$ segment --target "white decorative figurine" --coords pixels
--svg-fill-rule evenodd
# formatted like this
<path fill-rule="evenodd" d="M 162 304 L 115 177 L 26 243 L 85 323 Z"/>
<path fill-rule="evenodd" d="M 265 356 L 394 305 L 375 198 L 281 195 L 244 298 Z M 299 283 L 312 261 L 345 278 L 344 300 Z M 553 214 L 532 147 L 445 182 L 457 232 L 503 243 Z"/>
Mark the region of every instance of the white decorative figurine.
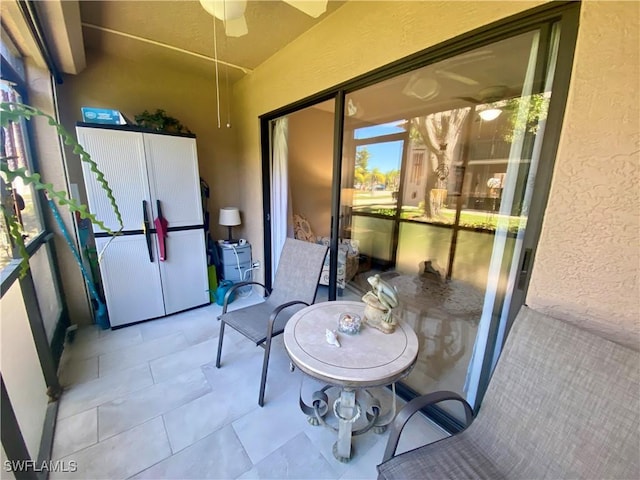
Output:
<path fill-rule="evenodd" d="M 391 310 L 398 306 L 398 293 L 395 287 L 383 280 L 377 274 L 367 279 L 373 289 L 368 292 L 362 297 L 362 301 L 366 304 L 364 312 L 366 323 L 380 330 L 385 333 L 392 333 L 395 329 L 395 322 Z"/>
<path fill-rule="evenodd" d="M 338 340 L 337 335 L 335 332 L 328 329 L 327 328 L 325 333 L 326 337 L 326 342 L 337 347 L 340 347 L 340 344 Z"/>

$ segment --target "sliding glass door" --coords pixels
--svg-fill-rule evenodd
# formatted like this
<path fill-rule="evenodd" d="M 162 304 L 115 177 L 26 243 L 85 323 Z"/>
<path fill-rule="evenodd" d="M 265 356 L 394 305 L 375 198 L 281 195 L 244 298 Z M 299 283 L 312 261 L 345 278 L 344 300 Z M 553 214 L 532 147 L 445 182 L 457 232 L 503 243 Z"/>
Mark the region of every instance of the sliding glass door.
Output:
<path fill-rule="evenodd" d="M 298 160 L 292 158 L 291 173 L 303 166 L 294 195 L 298 213 L 313 212 L 308 224 L 330 243 L 332 255 L 338 253 L 328 272 L 328 300 L 340 297 L 358 301 L 369 288 L 368 278 L 375 274 L 397 289 L 401 305 L 395 310 L 396 320 L 412 325 L 420 340 L 418 364 L 400 387 L 408 397 L 437 390 L 451 390 L 462 394 L 473 406 L 478 407 L 510 324 L 524 299 L 547 196 L 562 117 L 575 41 L 577 9 L 568 7 L 558 15 L 541 16 L 484 37 L 474 45 L 448 47 L 450 53 L 410 60 L 413 67 L 394 66 L 396 73 L 372 75 L 336 88 L 335 99 L 290 109 L 288 119 L 309 117 L 309 124 L 298 124 L 301 143 L 295 142 Z M 263 129 L 279 117 L 281 113 L 263 121 Z M 444 408 L 450 416 L 459 417 L 461 412 Z M 331 168 L 326 158 L 333 149 Z M 333 131 L 331 141 L 325 133 Z"/>
<path fill-rule="evenodd" d="M 397 312 L 398 321 L 410 323 L 421 339 L 418 365 L 404 383 L 417 393 L 445 389 L 469 395 L 467 380 L 476 376 L 474 357 L 481 358 L 490 326 L 505 320 L 511 292 L 516 285 L 530 206 L 535 189 L 536 173 L 541 162 L 540 146 L 543 139 L 558 46 L 559 24 L 535 29 L 467 52 L 347 94 L 345 100 L 342 176 L 341 233 L 358 245 L 360 256 L 359 273 L 350 280 L 350 289 L 361 292 L 368 290 L 367 277 L 376 274 L 397 288 L 402 303 Z"/>

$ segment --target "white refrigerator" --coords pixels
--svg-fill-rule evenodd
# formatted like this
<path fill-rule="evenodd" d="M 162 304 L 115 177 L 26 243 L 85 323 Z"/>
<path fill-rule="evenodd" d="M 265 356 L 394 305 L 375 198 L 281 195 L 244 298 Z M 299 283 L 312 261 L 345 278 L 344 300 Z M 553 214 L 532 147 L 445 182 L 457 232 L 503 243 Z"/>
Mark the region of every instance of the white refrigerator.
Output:
<path fill-rule="evenodd" d="M 79 123 L 76 128 L 78 140 L 103 172 L 112 190 L 122 216 L 124 226 L 122 232 L 114 237 L 94 226 L 96 249 L 100 255 L 99 264 L 111 327 L 117 327 L 167 315 L 209 303 L 205 239 L 195 136 L 150 133 L 128 126 L 101 126 Z M 119 225 L 107 197 L 87 164 L 82 162 L 89 209 L 112 230 L 118 230 Z M 166 228 L 156 228 L 159 217 L 164 217 Z"/>

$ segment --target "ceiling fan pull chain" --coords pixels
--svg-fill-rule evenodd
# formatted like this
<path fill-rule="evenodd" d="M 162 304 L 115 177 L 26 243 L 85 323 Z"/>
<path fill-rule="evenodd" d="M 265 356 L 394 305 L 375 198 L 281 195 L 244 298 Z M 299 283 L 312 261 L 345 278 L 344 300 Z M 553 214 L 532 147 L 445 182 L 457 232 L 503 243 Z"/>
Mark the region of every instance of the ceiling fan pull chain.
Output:
<path fill-rule="evenodd" d="M 217 49 L 217 43 L 216 20 L 214 16 L 213 20 L 214 32 L 214 59 L 215 71 L 216 91 L 217 113 L 217 124 L 218 128 L 221 128 L 220 111 L 220 106 L 219 83 L 218 58 Z"/>
<path fill-rule="evenodd" d="M 227 120 L 226 127 L 229 128 L 231 127 L 231 107 L 229 95 L 229 85 L 228 72 L 228 68 L 225 68 L 225 86 L 226 90 L 225 92 L 227 112 Z M 224 43 L 224 51 L 228 51 L 227 46 L 227 37 L 226 34 L 223 41 Z M 226 17 L 226 0 L 225 2 L 225 19 Z M 226 30 L 226 23 L 225 28 Z"/>

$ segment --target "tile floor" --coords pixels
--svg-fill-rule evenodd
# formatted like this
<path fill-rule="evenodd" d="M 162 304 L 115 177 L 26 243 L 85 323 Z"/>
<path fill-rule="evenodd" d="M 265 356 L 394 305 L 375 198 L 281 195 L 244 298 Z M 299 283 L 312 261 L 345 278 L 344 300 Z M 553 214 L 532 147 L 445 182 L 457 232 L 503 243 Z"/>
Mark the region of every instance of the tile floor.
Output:
<path fill-rule="evenodd" d="M 52 455 L 53 460 L 76 461 L 76 473 L 51 474 L 51 478 L 67 477 L 81 479 L 123 478 L 320 479 L 374 479 L 385 447 L 388 434 L 378 435 L 371 432 L 354 438 L 354 456 L 348 464 L 337 462 L 331 453 L 336 434 L 327 428 L 310 426 L 298 406 L 299 394 L 308 401 L 319 384 L 298 371 L 291 373 L 281 336 L 274 340 L 264 408 L 256 405 L 263 350 L 230 329 L 226 330 L 221 369 L 216 369 L 214 364 L 219 326 L 216 319 L 222 307 L 213 305 L 113 331 L 87 327 L 80 329 L 73 342 L 67 345 L 62 359 L 60 375 L 65 391 L 60 402 Z M 443 437 L 444 433 L 420 416 L 415 416 L 403 435 L 399 450 L 403 451 Z M 238 308 L 261 300 L 256 293 L 233 302 L 232 307 Z M 388 407 L 392 404 L 392 395 L 389 389 L 378 389 L 377 393 Z"/>

